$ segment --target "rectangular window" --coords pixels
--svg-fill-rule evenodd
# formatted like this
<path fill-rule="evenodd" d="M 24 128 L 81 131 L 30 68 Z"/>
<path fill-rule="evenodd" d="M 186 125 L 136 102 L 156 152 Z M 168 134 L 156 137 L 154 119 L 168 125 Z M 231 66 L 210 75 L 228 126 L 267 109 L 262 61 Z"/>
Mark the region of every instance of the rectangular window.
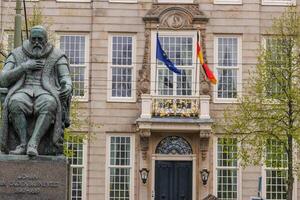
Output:
<path fill-rule="evenodd" d="M 217 156 L 216 171 L 217 175 L 216 180 L 216 189 L 217 187 L 216 193 L 217 197 L 222 200 L 237 200 L 238 198 L 238 173 L 237 150 L 237 140 L 232 138 L 218 138 L 217 141 Z"/>
<path fill-rule="evenodd" d="M 75 97 L 79 97 L 86 100 L 88 91 L 87 92 L 88 82 L 88 65 L 89 61 L 88 56 L 89 56 L 88 49 L 88 43 L 87 36 L 83 35 L 61 35 L 60 38 L 60 47 L 65 53 L 68 58 L 69 58 L 70 68 L 73 84 L 73 94 Z"/>
<path fill-rule="evenodd" d="M 267 81 L 266 80 L 267 84 L 265 87 L 266 97 L 271 98 L 277 98 L 279 94 L 280 95 L 281 95 L 285 87 L 286 82 L 282 81 L 283 75 L 277 69 L 281 70 L 279 69 L 286 63 L 285 58 L 288 55 L 283 55 L 287 52 L 284 50 L 289 49 L 289 41 L 286 40 L 269 37 L 268 37 L 264 39 L 265 43 L 265 63 L 268 68 L 269 73 L 268 73 L 266 77 Z"/>
<path fill-rule="evenodd" d="M 66 154 L 69 159 L 70 167 L 70 200 L 83 200 L 84 198 L 84 194 L 85 188 L 84 183 L 85 183 L 84 179 L 85 175 L 85 158 L 84 145 L 82 137 L 74 135 L 70 136 L 65 140 L 65 144 L 67 148 L 67 154 Z"/>
<path fill-rule="evenodd" d="M 109 136 L 108 139 L 109 156 L 108 161 L 108 178 L 109 182 L 108 193 L 108 200 L 132 200 L 133 198 L 133 156 L 134 158 L 133 151 L 134 145 L 132 136 Z"/>
<path fill-rule="evenodd" d="M 159 37 L 163 50 L 165 51 L 169 58 L 176 66 L 182 73 L 179 75 L 174 73 L 167 68 L 161 61 L 157 61 L 157 90 L 159 95 L 192 95 L 193 89 L 193 84 L 195 71 L 193 63 L 194 59 L 194 47 L 193 36 L 176 36 L 162 35 Z"/>
<path fill-rule="evenodd" d="M 241 63 L 240 54 L 240 41 L 238 37 L 233 36 L 215 37 L 216 49 L 215 47 L 216 70 L 218 79 L 217 88 L 216 98 L 226 100 L 236 100 L 240 89 L 241 79 L 241 71 L 240 67 Z"/>
<path fill-rule="evenodd" d="M 110 39 L 111 48 L 110 49 L 110 58 L 109 62 L 110 68 L 110 75 L 107 77 L 111 77 L 109 92 L 109 100 L 126 100 L 130 101 L 134 100 L 135 96 L 134 85 L 134 66 L 135 58 L 134 60 L 135 54 L 135 44 L 134 37 L 130 35 L 112 35 Z"/>
<path fill-rule="evenodd" d="M 262 5 L 296 5 L 296 0 L 262 0 Z"/>
<path fill-rule="evenodd" d="M 214 4 L 242 4 L 242 0 L 214 0 Z"/>
<path fill-rule="evenodd" d="M 287 187 L 286 183 L 287 173 L 287 154 L 285 153 L 283 145 L 280 144 L 279 141 L 275 140 L 269 140 L 267 144 L 266 153 L 265 175 L 265 198 L 268 200 L 285 200 L 286 198 L 286 191 Z"/>

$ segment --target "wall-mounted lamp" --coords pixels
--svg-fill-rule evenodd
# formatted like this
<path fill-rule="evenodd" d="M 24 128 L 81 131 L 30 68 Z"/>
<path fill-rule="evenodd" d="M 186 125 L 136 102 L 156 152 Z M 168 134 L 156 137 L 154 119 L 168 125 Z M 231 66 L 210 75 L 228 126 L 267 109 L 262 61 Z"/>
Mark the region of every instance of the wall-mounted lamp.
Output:
<path fill-rule="evenodd" d="M 142 184 L 146 184 L 148 177 L 150 171 L 148 169 L 144 168 L 140 169 L 142 170 L 139 170 L 142 182 L 144 183 Z"/>
<path fill-rule="evenodd" d="M 210 172 L 206 169 L 202 169 L 204 170 L 200 171 L 201 175 L 201 180 L 202 178 L 203 185 L 206 185 L 208 180 L 209 174 Z"/>

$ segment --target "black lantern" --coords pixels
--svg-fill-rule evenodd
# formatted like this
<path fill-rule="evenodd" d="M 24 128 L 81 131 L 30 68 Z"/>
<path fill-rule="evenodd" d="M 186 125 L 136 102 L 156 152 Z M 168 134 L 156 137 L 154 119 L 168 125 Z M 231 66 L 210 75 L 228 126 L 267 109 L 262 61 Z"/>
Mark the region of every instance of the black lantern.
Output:
<path fill-rule="evenodd" d="M 146 184 L 148 177 L 149 174 L 149 170 L 145 168 L 141 168 L 143 169 L 139 170 L 142 182 L 144 183 L 142 184 Z"/>
<path fill-rule="evenodd" d="M 203 185 L 206 185 L 208 180 L 209 175 L 209 171 L 206 169 L 202 169 L 204 170 L 200 171 L 201 175 L 201 180 L 202 178 Z"/>

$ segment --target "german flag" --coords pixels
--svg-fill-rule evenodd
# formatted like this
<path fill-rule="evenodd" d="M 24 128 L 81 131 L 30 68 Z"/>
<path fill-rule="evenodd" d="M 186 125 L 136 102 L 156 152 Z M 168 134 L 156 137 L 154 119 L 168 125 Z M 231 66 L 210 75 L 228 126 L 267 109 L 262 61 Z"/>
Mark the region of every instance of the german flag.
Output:
<path fill-rule="evenodd" d="M 217 82 L 217 81 L 213 73 L 209 68 L 207 64 L 204 62 L 203 53 L 201 46 L 200 39 L 200 35 L 198 31 L 197 33 L 197 45 L 196 43 L 197 57 L 199 58 L 200 64 L 201 64 L 203 69 L 205 73 L 207 78 L 209 79 L 212 84 L 216 84 Z"/>

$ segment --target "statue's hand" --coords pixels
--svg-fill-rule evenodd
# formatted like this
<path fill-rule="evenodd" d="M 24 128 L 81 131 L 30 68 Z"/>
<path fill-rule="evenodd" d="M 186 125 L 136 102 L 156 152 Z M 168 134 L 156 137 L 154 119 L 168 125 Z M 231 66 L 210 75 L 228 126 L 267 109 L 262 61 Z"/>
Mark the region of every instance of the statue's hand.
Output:
<path fill-rule="evenodd" d="M 67 100 L 67 98 L 71 95 L 72 89 L 72 87 L 71 86 L 66 84 L 62 84 L 62 86 L 59 92 L 60 92 L 59 95 L 60 99 L 63 101 Z"/>
<path fill-rule="evenodd" d="M 28 61 L 22 63 L 22 67 L 26 69 L 24 70 L 38 70 L 42 69 L 45 63 L 43 62 L 45 61 L 40 60 L 36 60 L 31 59 L 27 60 Z"/>

